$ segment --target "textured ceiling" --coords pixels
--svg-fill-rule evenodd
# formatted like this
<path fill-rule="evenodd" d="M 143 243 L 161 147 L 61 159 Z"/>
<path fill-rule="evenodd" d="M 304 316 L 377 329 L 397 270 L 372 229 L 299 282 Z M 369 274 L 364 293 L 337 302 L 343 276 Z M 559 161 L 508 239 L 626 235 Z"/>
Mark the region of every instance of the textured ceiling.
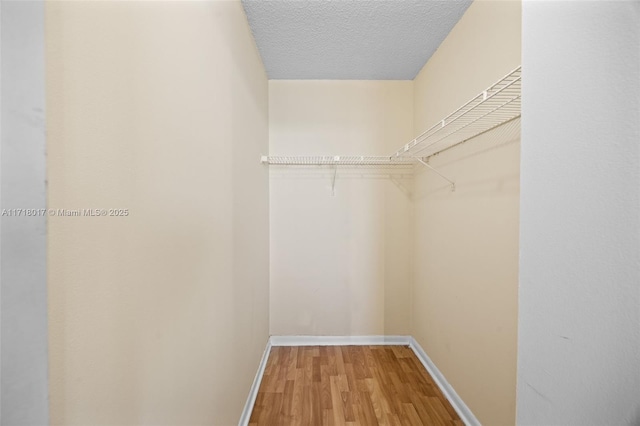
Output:
<path fill-rule="evenodd" d="M 243 4 L 260 53 L 270 79 L 391 79 L 408 80 L 413 79 L 438 47 L 471 3 L 471 0 L 451 0 L 445 1 L 417 0 L 242 0 Z"/>

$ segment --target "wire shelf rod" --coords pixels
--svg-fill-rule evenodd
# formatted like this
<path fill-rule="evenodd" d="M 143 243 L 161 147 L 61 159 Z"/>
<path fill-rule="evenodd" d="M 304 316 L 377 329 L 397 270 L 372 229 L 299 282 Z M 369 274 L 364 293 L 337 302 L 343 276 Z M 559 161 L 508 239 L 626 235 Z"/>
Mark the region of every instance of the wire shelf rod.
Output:
<path fill-rule="evenodd" d="M 263 164 L 275 165 L 318 166 L 409 166 L 414 162 L 409 158 L 398 159 L 387 156 L 264 156 L 260 158 Z"/>
<path fill-rule="evenodd" d="M 440 151 L 451 147 L 485 132 L 490 129 L 520 116 L 521 67 L 519 66 L 489 87 L 406 144 L 392 155 L 397 158 L 414 157 L 418 154 L 431 149 L 427 155 L 421 154 L 421 157 L 433 155 Z"/>
<path fill-rule="evenodd" d="M 474 137 L 483 132 L 475 129 L 480 128 L 485 129 L 488 125 L 481 125 L 484 123 L 477 123 L 481 120 L 492 114 L 492 117 L 496 119 L 496 124 L 490 128 L 492 128 L 508 120 L 516 118 L 510 114 L 501 114 L 499 115 L 493 114 L 497 110 L 502 108 L 506 105 L 520 99 L 520 95 L 519 97 L 507 101 L 501 105 L 495 107 L 493 110 L 489 111 L 482 115 L 454 130 L 434 141 L 413 151 L 413 156 L 435 145 L 458 132 L 459 132 L 468 127 L 472 131 Z M 463 138 L 463 140 L 468 140 L 472 137 Z M 479 125 L 476 127 L 469 127 L 475 124 Z"/>

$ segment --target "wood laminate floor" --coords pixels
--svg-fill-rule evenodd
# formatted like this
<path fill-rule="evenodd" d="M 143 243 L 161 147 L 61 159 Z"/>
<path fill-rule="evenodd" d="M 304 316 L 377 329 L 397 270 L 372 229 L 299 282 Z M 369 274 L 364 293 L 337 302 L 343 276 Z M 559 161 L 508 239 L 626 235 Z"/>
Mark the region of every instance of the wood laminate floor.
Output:
<path fill-rule="evenodd" d="M 410 348 L 406 346 L 307 346 L 303 347 L 272 347 L 265 371 L 250 420 L 250 425 L 424 425 L 463 425 L 459 417 Z"/>

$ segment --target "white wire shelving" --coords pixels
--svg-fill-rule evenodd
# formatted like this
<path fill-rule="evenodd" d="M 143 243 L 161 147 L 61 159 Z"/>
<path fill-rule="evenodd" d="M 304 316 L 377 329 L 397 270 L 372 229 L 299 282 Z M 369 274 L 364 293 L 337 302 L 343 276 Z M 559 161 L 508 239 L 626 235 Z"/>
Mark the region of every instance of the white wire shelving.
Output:
<path fill-rule="evenodd" d="M 289 166 L 332 166 L 333 170 L 332 189 L 332 195 L 335 195 L 335 189 L 338 166 L 345 166 L 350 167 L 359 166 L 391 167 L 402 166 L 411 168 L 413 164 L 413 159 L 409 158 L 396 158 L 389 156 L 385 157 L 379 156 L 262 156 L 261 161 L 263 164 Z"/>
<path fill-rule="evenodd" d="M 451 184 L 452 190 L 455 190 L 455 183 L 428 164 L 428 158 L 487 132 L 521 116 L 521 65 L 512 71 L 402 147 L 390 156 L 261 156 L 261 163 L 269 165 L 292 166 L 335 166 L 337 171 L 337 166 L 409 166 L 413 164 L 421 164 L 433 171 Z"/>
<path fill-rule="evenodd" d="M 405 145 L 393 155 L 397 158 L 426 158 L 436 154 L 489 131 L 516 118 L 521 115 L 521 67 L 519 66 L 478 95 L 450 114 Z"/>
<path fill-rule="evenodd" d="M 319 166 L 388 166 L 405 166 L 413 164 L 412 158 L 398 158 L 391 156 L 296 156 L 262 156 L 261 161 L 263 164 L 276 165 Z"/>

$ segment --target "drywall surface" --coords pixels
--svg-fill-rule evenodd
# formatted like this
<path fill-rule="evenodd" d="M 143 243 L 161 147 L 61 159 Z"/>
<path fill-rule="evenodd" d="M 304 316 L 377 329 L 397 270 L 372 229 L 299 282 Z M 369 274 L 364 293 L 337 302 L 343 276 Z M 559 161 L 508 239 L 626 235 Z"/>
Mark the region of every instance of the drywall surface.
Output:
<path fill-rule="evenodd" d="M 570 425 L 638 425 L 640 421 L 640 79 L 640 2 L 525 2 L 523 12 L 522 179 L 519 311 L 517 421 L 523 425 L 557 424 Z"/>
<path fill-rule="evenodd" d="M 338 168 L 334 195 L 332 195 L 333 168 L 285 167 L 270 166 L 271 289 L 271 333 L 277 335 L 359 335 L 408 334 L 410 321 L 411 235 L 411 169 Z M 410 140 L 412 123 L 412 82 L 392 81 L 269 81 L 270 155 L 390 155 L 398 145 Z"/>
<path fill-rule="evenodd" d="M 406 0 L 400 1 L 313 1 L 283 0 L 277 1 L 243 0 L 244 7 L 270 79 L 339 79 L 372 80 L 412 80 L 435 51 L 471 3 L 471 0 L 445 1 Z"/>
<path fill-rule="evenodd" d="M 47 2 L 47 107 L 49 203 L 55 209 L 128 209 L 127 216 L 59 216 L 50 218 L 48 235 L 51 423 L 70 425 L 148 425 L 237 424 L 268 338 L 268 173 L 257 160 L 268 148 L 268 82 L 240 2 L 64 2 Z"/>
<path fill-rule="evenodd" d="M 1 294 L 1 388 L 0 423 L 4 425 L 34 425 L 48 424 L 46 241 L 45 133 L 44 118 L 45 96 L 44 31 L 44 2 L 0 2 L 1 22 L 1 80 L 2 92 L 1 119 L 1 169 L 0 207 L 3 213 L 0 220 L 1 246 L 0 270 Z"/>
<path fill-rule="evenodd" d="M 517 120 L 429 159 L 431 165 L 456 182 L 456 191 L 452 193 L 447 182 L 423 166 L 416 166 L 415 197 L 414 281 L 412 292 L 413 310 L 412 333 L 482 425 L 512 425 L 515 420 L 519 192 L 519 128 Z M 421 133 L 519 65 L 520 61 L 520 2 L 475 1 L 470 7 L 415 80 L 415 134 Z"/>

